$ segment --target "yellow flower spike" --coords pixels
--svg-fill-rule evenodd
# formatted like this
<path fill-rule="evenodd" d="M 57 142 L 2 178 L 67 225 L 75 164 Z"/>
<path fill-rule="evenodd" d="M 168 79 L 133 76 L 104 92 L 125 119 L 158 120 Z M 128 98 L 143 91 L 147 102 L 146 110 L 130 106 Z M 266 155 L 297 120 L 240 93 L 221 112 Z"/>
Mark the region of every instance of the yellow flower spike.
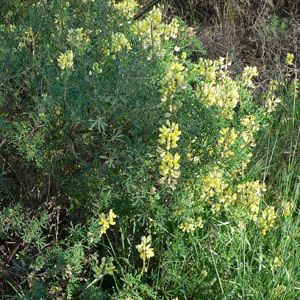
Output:
<path fill-rule="evenodd" d="M 287 291 L 285 290 L 287 289 L 285 285 L 276 284 L 278 285 L 275 287 L 276 288 L 272 290 L 272 298 L 270 299 L 279 299 L 279 296 Z"/>
<path fill-rule="evenodd" d="M 73 69 L 73 54 L 72 50 L 69 50 L 65 53 L 61 53 L 58 59 L 57 58 L 58 65 L 62 70 L 67 69 Z"/>
<path fill-rule="evenodd" d="M 170 151 L 171 149 L 177 147 L 177 142 L 181 133 L 178 128 L 178 124 L 171 122 L 168 119 L 166 122 L 166 127 L 164 124 L 159 130 L 160 132 L 158 142 L 161 146 L 156 149 L 160 153 L 161 161 L 159 168 L 160 173 L 162 177 L 160 181 L 163 182 L 167 179 L 167 183 L 173 188 L 175 187 L 176 180 L 180 175 L 179 168 L 180 166 L 178 162 L 181 156 L 177 153 L 174 154 L 174 157 Z M 165 150 L 162 148 L 165 147 Z"/>
<path fill-rule="evenodd" d="M 116 53 L 122 51 L 123 49 L 129 51 L 132 49 L 132 48 L 128 40 L 124 34 L 119 32 L 117 33 L 113 33 L 111 37 L 111 44 L 107 52 L 107 54 L 108 56 L 111 52 Z"/>
<path fill-rule="evenodd" d="M 113 220 L 117 217 L 116 215 L 113 211 L 112 208 L 109 212 L 108 216 L 106 217 L 104 213 L 101 213 L 100 216 L 100 235 L 101 235 L 105 234 L 108 229 L 109 229 L 111 225 L 115 225 L 117 223 Z"/>
<path fill-rule="evenodd" d="M 195 227 L 198 228 L 203 228 L 203 221 L 201 217 L 198 217 L 195 223 Z"/>
<path fill-rule="evenodd" d="M 263 235 L 266 235 L 266 232 L 274 226 L 275 220 L 277 216 L 277 215 L 273 206 L 269 206 L 264 210 L 263 211 L 261 216 L 259 220 L 259 227 Z"/>
<path fill-rule="evenodd" d="M 113 1 L 113 4 L 114 8 L 118 10 L 125 16 L 129 19 L 131 19 L 135 14 L 138 7 L 138 5 L 137 1 L 133 0 L 125 0 L 118 3 L 115 2 L 117 1 Z"/>
<path fill-rule="evenodd" d="M 254 221 L 256 222 L 258 218 L 259 208 L 262 196 L 266 189 L 264 184 L 259 183 L 259 181 L 249 181 L 251 182 L 246 182 L 237 186 L 237 203 L 242 206 L 245 206 L 247 211 L 247 215 L 249 219 Z"/>
<path fill-rule="evenodd" d="M 198 228 L 203 228 L 203 221 L 201 217 L 198 217 L 197 220 L 195 220 L 191 218 L 189 218 L 185 221 L 180 224 L 179 224 L 178 228 L 182 230 L 183 232 L 187 232 L 187 233 L 195 231 Z"/>
<path fill-rule="evenodd" d="M 294 54 L 288 53 L 286 59 L 286 63 L 287 65 L 291 65 L 293 62 L 294 58 Z"/>
<path fill-rule="evenodd" d="M 153 18 L 155 21 L 155 22 L 157 25 L 160 24 L 162 19 L 161 12 L 159 9 L 155 8 L 153 10 Z"/>
<path fill-rule="evenodd" d="M 117 223 L 113 220 L 117 217 L 116 214 L 112 211 L 114 210 L 110 209 L 109 214 L 107 219 L 110 225 L 114 225 Z"/>
<path fill-rule="evenodd" d="M 142 273 L 145 271 L 147 271 L 146 264 L 146 260 L 148 260 L 152 257 L 154 256 L 154 251 L 152 247 L 151 246 L 151 236 L 145 237 L 146 236 L 142 236 L 141 240 L 141 244 L 137 245 L 136 248 L 140 254 L 140 257 L 143 261 L 143 266 Z"/>
<path fill-rule="evenodd" d="M 180 166 L 178 162 L 179 158 L 180 160 L 180 155 L 177 153 L 175 153 L 174 158 L 174 170 L 178 170 Z"/>
<path fill-rule="evenodd" d="M 283 201 L 282 204 L 283 211 L 283 215 L 286 217 L 291 215 L 291 209 L 292 203 L 287 201 Z"/>
<path fill-rule="evenodd" d="M 169 168 L 166 163 L 162 163 L 160 166 L 160 173 L 163 177 L 165 180 L 168 174 L 170 169 Z"/>
<path fill-rule="evenodd" d="M 168 163 L 168 167 L 171 169 L 172 169 L 174 164 L 172 158 L 171 158 Z"/>
<path fill-rule="evenodd" d="M 272 271 L 276 268 L 278 268 L 282 266 L 283 260 L 281 254 L 280 256 L 276 257 L 278 256 L 275 257 L 271 265 L 271 269 Z"/>

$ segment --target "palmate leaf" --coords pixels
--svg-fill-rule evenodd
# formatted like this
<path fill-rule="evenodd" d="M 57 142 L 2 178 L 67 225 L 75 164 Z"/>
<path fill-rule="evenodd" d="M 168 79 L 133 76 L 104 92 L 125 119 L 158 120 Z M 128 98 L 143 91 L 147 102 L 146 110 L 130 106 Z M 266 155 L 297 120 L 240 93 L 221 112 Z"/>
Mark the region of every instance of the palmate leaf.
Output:
<path fill-rule="evenodd" d="M 107 123 L 104 122 L 105 118 L 106 117 L 100 116 L 95 119 L 90 119 L 89 122 L 91 122 L 91 129 L 97 128 L 100 133 L 105 133 L 105 128 L 107 127 Z"/>

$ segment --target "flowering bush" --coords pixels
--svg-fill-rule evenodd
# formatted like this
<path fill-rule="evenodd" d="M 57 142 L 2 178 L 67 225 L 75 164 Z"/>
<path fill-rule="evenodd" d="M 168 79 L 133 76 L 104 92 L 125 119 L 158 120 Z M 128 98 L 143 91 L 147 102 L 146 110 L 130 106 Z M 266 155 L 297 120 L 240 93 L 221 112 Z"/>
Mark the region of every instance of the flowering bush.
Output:
<path fill-rule="evenodd" d="M 215 60 L 205 59 L 203 49 L 199 45 L 200 60 L 192 60 L 192 29 L 176 18 L 166 22 L 161 7 L 155 7 L 140 19 L 133 18 L 140 9 L 137 1 L 75 0 L 53 2 L 45 1 L 27 2 L 14 0 L 1 11 L 3 18 L 0 28 L 0 60 L 2 68 L 0 87 L 0 137 L 2 176 L 12 186 L 3 192 L 3 205 L 9 203 L 0 215 L 1 240 L 15 245 L 15 250 L 5 249 L 8 258 L 2 266 L 6 282 L 21 281 L 13 288 L 23 297 L 46 299 L 200 299 L 209 297 L 233 299 L 288 294 L 294 297 L 297 293 L 282 280 L 273 282 L 274 271 L 280 279 L 282 267 L 292 259 L 284 255 L 270 259 L 263 251 L 274 253 L 274 249 L 268 248 L 273 234 L 291 219 L 295 208 L 290 201 L 270 202 L 265 196 L 269 191 L 261 173 L 247 172 L 256 147 L 259 130 L 265 127 L 278 103 L 273 82 L 265 95 L 263 105 L 253 100 L 252 91 L 258 71 L 256 67 L 246 67 L 240 76 L 233 77 L 230 70 L 231 63 L 226 57 Z M 289 54 L 286 62 L 289 67 L 294 59 Z M 23 270 L 14 278 L 14 271 L 19 267 Z M 265 288 L 264 284 L 274 288 L 274 293 Z M 253 276 L 254 280 L 247 283 L 247 276 Z M 6 287 L 5 294 L 14 293 Z M 15 199 L 20 199 L 21 204 L 15 205 Z"/>

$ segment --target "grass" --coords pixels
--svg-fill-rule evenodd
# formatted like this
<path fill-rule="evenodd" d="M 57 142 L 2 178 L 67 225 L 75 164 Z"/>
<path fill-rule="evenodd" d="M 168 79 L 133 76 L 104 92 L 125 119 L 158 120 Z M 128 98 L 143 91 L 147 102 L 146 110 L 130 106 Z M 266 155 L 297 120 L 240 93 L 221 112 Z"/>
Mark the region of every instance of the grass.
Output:
<path fill-rule="evenodd" d="M 281 268 L 274 274 L 274 278 L 270 285 L 271 290 L 275 290 L 276 286 L 282 282 L 286 282 L 288 288 L 294 288 L 294 293 L 290 294 L 283 293 L 278 299 L 291 299 L 299 297 L 300 271 L 298 262 L 300 253 L 299 242 L 299 227 L 300 217 L 299 213 L 300 195 L 300 156 L 299 139 L 300 135 L 299 124 L 300 118 L 299 111 L 299 94 L 289 92 L 296 87 L 292 85 L 288 87 L 286 85 L 280 96 L 282 100 L 281 107 L 276 111 L 274 120 L 270 123 L 267 131 L 260 138 L 257 142 L 256 154 L 253 160 L 255 162 L 252 166 L 250 172 L 254 174 L 261 174 L 269 188 L 269 192 L 264 201 L 269 204 L 274 203 L 280 204 L 290 200 L 291 203 L 292 217 L 285 220 L 273 234 L 270 246 L 270 253 L 274 256 L 281 255 L 283 260 Z M 273 291 L 269 297 L 275 297 L 275 293 Z M 261 296 L 263 300 L 267 298 Z M 259 244 L 257 249 L 259 251 Z"/>

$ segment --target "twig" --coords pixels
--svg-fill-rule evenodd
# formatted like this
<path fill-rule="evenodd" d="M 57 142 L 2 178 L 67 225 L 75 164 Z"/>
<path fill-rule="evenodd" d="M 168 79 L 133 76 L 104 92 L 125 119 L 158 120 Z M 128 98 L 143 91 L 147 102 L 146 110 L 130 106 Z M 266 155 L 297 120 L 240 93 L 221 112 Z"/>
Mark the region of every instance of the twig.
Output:
<path fill-rule="evenodd" d="M 18 241 L 17 243 L 11 252 L 8 258 L 8 262 L 12 259 L 18 250 L 22 243 L 22 241 Z"/>
<path fill-rule="evenodd" d="M 148 12 L 156 5 L 160 2 L 164 0 L 155 0 L 147 6 L 139 13 L 135 16 L 134 17 L 133 19 L 136 20 L 140 18 L 145 14 Z"/>

